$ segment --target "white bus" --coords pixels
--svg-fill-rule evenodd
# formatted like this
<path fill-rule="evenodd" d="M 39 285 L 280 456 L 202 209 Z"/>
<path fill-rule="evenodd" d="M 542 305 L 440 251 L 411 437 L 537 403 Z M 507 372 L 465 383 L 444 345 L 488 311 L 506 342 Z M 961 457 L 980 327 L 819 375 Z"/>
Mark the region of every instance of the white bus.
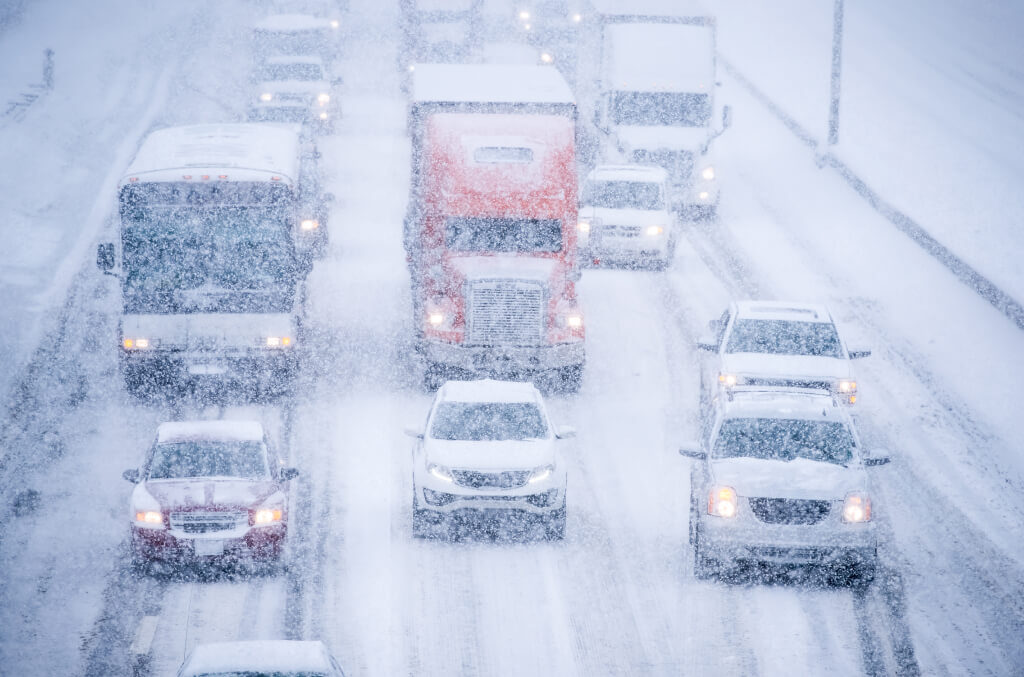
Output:
<path fill-rule="evenodd" d="M 304 280 L 312 265 L 309 242 L 303 242 L 323 205 L 311 165 L 317 154 L 302 141 L 298 127 L 266 124 L 227 124 L 168 128 L 150 133 L 118 186 L 120 225 L 118 242 L 99 244 L 96 261 L 101 269 L 120 279 L 124 307 L 119 325 L 119 349 L 127 388 L 137 394 L 197 380 L 252 384 L 261 395 L 286 392 L 296 372 Z"/>

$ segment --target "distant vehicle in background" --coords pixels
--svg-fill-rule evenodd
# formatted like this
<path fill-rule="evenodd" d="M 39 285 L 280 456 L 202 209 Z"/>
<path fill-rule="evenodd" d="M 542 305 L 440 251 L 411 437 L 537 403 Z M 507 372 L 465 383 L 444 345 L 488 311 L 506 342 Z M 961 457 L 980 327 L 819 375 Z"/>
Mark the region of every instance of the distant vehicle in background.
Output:
<path fill-rule="evenodd" d="M 299 474 L 296 469 L 286 467 L 269 442 L 261 424 L 255 421 L 232 421 L 217 420 L 162 423 L 140 469 L 125 470 L 123 477 L 136 485 L 131 498 L 130 519 L 131 539 L 134 556 L 139 564 L 155 560 L 183 563 L 203 563 L 224 558 L 277 560 L 281 556 L 288 528 L 288 482 Z"/>
<path fill-rule="evenodd" d="M 307 14 L 280 14 L 264 17 L 253 26 L 253 48 L 257 60 L 272 56 L 320 56 L 330 71 L 334 69 L 335 62 L 341 57 L 341 23 L 339 18 L 324 18 Z"/>
<path fill-rule="evenodd" d="M 636 165 L 600 165 L 588 174 L 582 186 L 578 225 L 578 240 L 581 260 L 594 263 L 609 262 L 646 266 L 659 270 L 668 266 L 674 253 L 677 235 L 674 215 L 669 211 L 667 172 L 661 167 Z"/>
<path fill-rule="evenodd" d="M 411 75 L 417 64 L 430 63 L 470 63 L 477 60 L 483 29 L 482 11 L 483 0 L 400 0 L 400 23 L 402 34 L 399 50 L 399 68 L 402 78 L 403 91 L 407 92 L 411 83 Z"/>
<path fill-rule="evenodd" d="M 344 673 L 339 663 L 329 652 L 321 641 L 258 640 L 252 641 L 218 642 L 195 645 L 178 672 L 176 677 L 344 677 Z"/>
<path fill-rule="evenodd" d="M 698 578 L 724 572 L 742 564 L 764 563 L 781 566 L 811 565 L 828 567 L 832 581 L 847 584 L 868 584 L 874 577 L 877 563 L 876 504 L 865 468 L 889 463 L 889 457 L 866 455 L 848 413 L 827 392 L 797 389 L 768 390 L 740 387 L 728 398 L 717 400 L 712 416 L 705 422 L 701 442 L 680 449 L 680 453 L 700 461 L 692 470 L 689 540 L 694 550 L 694 570 Z"/>
<path fill-rule="evenodd" d="M 843 404 L 854 405 L 858 398 L 858 385 L 851 360 L 870 356 L 870 350 L 848 350 L 827 307 L 822 304 L 815 304 L 780 301 L 750 301 L 732 302 L 719 319 L 708 323 L 713 336 L 698 343 L 698 349 L 711 355 L 704 361 L 701 370 L 701 398 L 705 408 L 716 398 L 738 386 L 815 388 L 830 391 Z"/>
<path fill-rule="evenodd" d="M 440 530 L 445 537 L 460 526 L 457 522 L 471 519 L 504 520 L 511 530 L 524 530 L 539 521 L 547 538 L 564 538 L 566 517 L 566 468 L 559 452 L 559 440 L 575 435 L 571 428 L 552 426 L 541 393 L 530 383 L 482 380 L 477 381 L 450 381 L 439 389 L 423 430 L 407 431 L 418 439 L 413 450 L 413 531 L 415 536 L 425 536 Z"/>
<path fill-rule="evenodd" d="M 340 90 L 341 78 L 331 79 L 321 57 L 306 55 L 267 56 L 253 72 L 254 91 L 249 113 L 250 122 L 287 122 L 307 124 L 317 133 L 332 134 L 341 115 Z"/>

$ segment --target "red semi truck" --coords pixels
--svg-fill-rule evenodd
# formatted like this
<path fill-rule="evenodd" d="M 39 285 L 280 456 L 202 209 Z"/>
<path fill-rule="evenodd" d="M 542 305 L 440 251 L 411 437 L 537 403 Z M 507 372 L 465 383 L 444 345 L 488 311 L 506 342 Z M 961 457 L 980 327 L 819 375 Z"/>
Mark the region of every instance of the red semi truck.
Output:
<path fill-rule="evenodd" d="M 575 157 L 575 105 L 568 86 L 556 69 L 540 66 L 461 65 L 423 64 L 414 73 L 409 119 L 413 160 L 410 201 L 404 237 L 411 275 L 417 350 L 425 362 L 425 386 L 433 389 L 449 378 L 480 374 L 512 379 L 529 379 L 555 390 L 578 391 L 585 361 L 583 316 L 577 302 L 575 284 L 579 277 L 576 258 L 577 176 Z"/>

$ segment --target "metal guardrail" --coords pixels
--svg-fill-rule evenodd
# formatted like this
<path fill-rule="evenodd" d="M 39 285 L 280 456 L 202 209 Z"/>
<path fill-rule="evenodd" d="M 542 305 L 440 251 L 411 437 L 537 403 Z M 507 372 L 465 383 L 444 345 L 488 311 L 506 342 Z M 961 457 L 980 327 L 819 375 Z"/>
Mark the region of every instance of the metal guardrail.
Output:
<path fill-rule="evenodd" d="M 42 82 L 28 85 L 29 91 L 21 93 L 20 98 L 8 101 L 6 106 L 0 114 L 0 119 L 12 119 L 20 122 L 29 108 L 44 94 L 54 89 L 54 50 L 47 48 L 44 52 L 44 60 L 42 76 Z"/>

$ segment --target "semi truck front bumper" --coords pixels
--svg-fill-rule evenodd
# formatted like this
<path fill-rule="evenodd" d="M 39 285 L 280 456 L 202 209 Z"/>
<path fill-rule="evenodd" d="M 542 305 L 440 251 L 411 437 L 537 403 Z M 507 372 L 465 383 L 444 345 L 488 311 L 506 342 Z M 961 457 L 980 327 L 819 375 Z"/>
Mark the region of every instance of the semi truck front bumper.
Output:
<path fill-rule="evenodd" d="M 541 371 L 583 365 L 585 361 L 585 350 L 583 341 L 537 346 L 463 345 L 428 339 L 422 339 L 418 342 L 417 349 L 421 356 L 429 362 L 476 373 L 499 374 L 516 374 L 526 371 Z"/>

